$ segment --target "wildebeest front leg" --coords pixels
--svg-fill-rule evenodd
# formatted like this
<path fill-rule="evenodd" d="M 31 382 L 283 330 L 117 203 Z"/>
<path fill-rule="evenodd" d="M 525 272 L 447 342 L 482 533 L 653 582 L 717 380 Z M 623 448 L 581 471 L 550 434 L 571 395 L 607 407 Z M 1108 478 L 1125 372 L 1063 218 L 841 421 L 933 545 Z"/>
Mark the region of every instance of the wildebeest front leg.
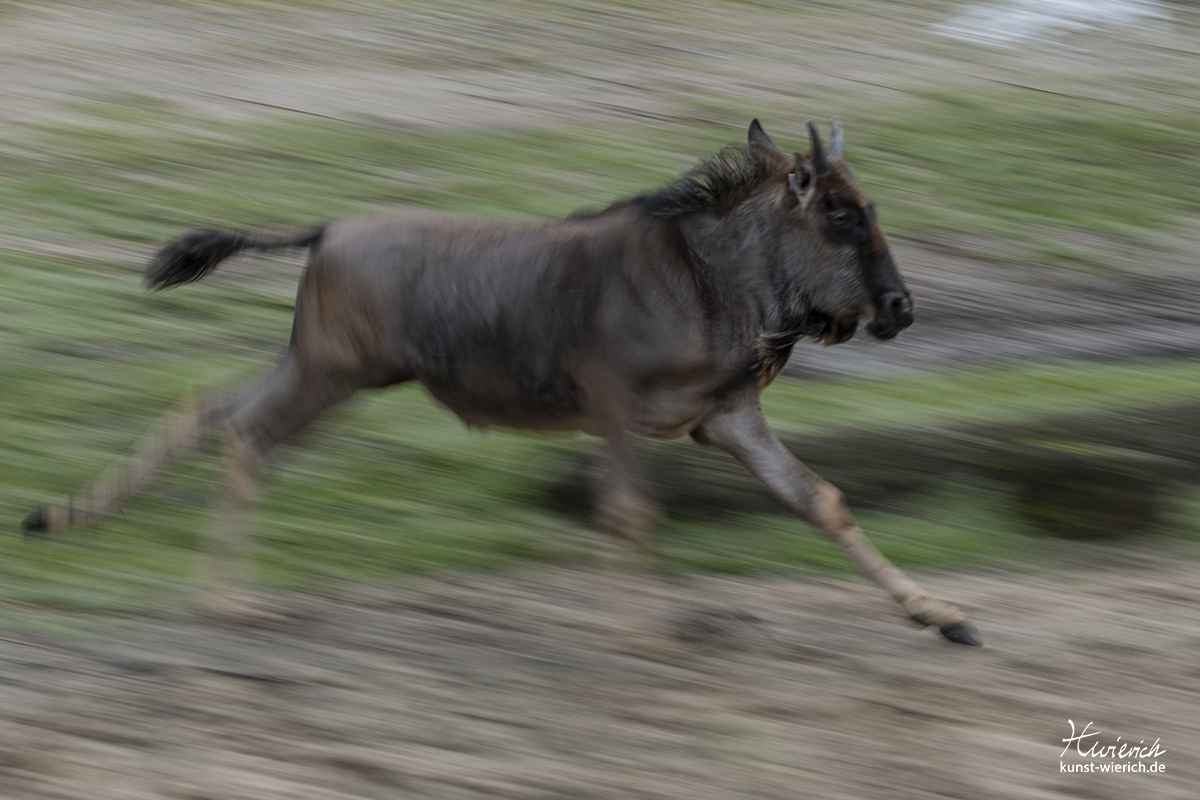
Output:
<path fill-rule="evenodd" d="M 871 577 L 892 595 L 910 617 L 919 624 L 937 626 L 946 638 L 959 643 L 979 645 L 982 638 L 957 608 L 934 597 L 897 568 L 866 538 L 847 509 L 841 492 L 807 468 L 788 451 L 770 428 L 756 400 L 733 411 L 713 417 L 692 435 L 698 442 L 714 445 L 730 453 L 794 512 L 815 526 L 845 550 Z"/>
<path fill-rule="evenodd" d="M 619 542 L 627 553 L 633 553 L 639 562 L 644 562 L 648 557 L 646 541 L 651 525 L 660 515 L 659 509 L 643 489 L 641 471 L 633 441 L 626 432 L 615 432 L 606 438 L 603 450 L 604 466 L 596 512 L 598 528 Z"/>
<path fill-rule="evenodd" d="M 614 555 L 606 560 L 601 590 L 611 621 L 610 633 L 614 647 L 627 653 L 658 660 L 675 658 L 684 651 L 668 624 L 668 602 L 663 584 L 653 572 L 647 538 L 655 521 L 662 516 L 660 510 L 643 488 L 641 471 L 634 440 L 624 431 L 616 431 L 605 437 L 604 454 L 605 467 L 598 494 L 596 514 L 597 525 L 609 541 L 605 543 Z"/>

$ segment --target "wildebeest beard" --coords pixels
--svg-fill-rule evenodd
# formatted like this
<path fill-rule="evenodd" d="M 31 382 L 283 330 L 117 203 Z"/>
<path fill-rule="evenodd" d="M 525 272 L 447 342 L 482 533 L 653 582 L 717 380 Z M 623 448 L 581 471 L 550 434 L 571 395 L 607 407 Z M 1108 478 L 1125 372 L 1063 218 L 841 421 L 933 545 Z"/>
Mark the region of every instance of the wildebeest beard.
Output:
<path fill-rule="evenodd" d="M 852 338 L 856 332 L 859 324 L 859 316 L 836 317 L 814 310 L 808 310 L 804 315 L 801 322 L 801 331 L 800 336 L 806 336 L 827 346 L 846 342 Z"/>
<path fill-rule="evenodd" d="M 807 337 L 827 346 L 846 342 L 853 338 L 862 320 L 862 315 L 854 314 L 838 317 L 810 308 L 802 314 L 795 327 L 796 338 Z M 877 310 L 870 318 L 867 328 L 868 333 L 877 340 L 884 341 L 892 339 L 907 327 L 907 323 L 887 318 Z"/>
<path fill-rule="evenodd" d="M 759 363 L 765 363 L 781 368 L 788 358 L 794 345 L 802 338 L 810 338 L 826 345 L 839 344 L 852 338 L 857 329 L 859 321 L 857 316 L 836 318 L 831 315 L 811 309 L 803 309 L 788 315 L 774 329 L 764 333 L 759 343 Z"/>

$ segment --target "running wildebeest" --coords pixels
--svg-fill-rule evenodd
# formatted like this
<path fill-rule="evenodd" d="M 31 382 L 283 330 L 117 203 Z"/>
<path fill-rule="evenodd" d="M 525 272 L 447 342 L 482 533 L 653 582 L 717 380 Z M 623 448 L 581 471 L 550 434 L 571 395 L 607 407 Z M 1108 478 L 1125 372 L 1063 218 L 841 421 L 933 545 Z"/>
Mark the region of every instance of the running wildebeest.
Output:
<path fill-rule="evenodd" d="M 896 568 L 863 536 L 836 489 L 797 461 L 768 427 L 758 396 L 780 374 L 794 345 L 805 336 L 830 345 L 847 341 L 864 320 L 872 337 L 889 340 L 913 323 L 912 303 L 869 202 L 844 159 L 842 130 L 835 117 L 828 155 L 811 121 L 809 153 L 788 158 L 754 120 L 746 144 L 729 146 L 666 188 L 565 220 L 525 224 L 455 220 L 415 214 L 345 221 L 282 235 L 198 231 L 165 245 L 147 269 L 152 290 L 197 281 L 238 251 L 307 246 L 311 255 L 298 292 L 289 347 L 277 371 L 237 398 L 188 410 L 123 473 L 106 480 L 72 507 L 43 506 L 26 519 L 27 529 L 40 530 L 105 515 L 204 425 L 223 424 L 226 434 L 227 486 L 214 528 L 218 551 L 235 555 L 246 551 L 246 518 L 261 465 L 269 452 L 328 408 L 361 390 L 416 380 L 470 425 L 583 431 L 602 438 L 609 468 L 597 504 L 602 529 L 636 543 L 655 512 L 638 476 L 634 436 L 690 437 L 730 453 L 797 514 L 838 544 L 920 624 L 936 626 L 951 641 L 978 645 L 980 636 L 957 608 L 935 598 Z"/>

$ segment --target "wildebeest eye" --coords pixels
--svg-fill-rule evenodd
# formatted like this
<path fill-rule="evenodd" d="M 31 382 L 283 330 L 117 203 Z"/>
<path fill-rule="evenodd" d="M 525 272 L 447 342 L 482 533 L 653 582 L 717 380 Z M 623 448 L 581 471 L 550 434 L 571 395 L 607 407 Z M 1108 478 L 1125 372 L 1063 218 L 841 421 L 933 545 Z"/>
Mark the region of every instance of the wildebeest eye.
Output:
<path fill-rule="evenodd" d="M 849 215 L 844 211 L 840 211 L 829 214 L 828 218 L 831 224 L 837 227 L 843 227 L 849 220 Z"/>

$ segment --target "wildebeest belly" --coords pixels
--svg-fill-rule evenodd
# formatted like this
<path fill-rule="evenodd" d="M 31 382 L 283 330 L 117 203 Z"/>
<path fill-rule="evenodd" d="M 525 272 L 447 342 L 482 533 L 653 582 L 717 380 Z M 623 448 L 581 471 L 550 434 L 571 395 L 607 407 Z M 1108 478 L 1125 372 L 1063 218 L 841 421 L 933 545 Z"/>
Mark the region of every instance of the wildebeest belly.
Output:
<path fill-rule="evenodd" d="M 480 313 L 422 314 L 419 325 L 404 326 L 410 355 L 405 359 L 417 377 L 437 399 L 471 425 L 564 430 L 602 428 L 596 414 L 643 435 L 668 438 L 685 434 L 703 422 L 716 409 L 719 389 L 729 377 L 708 363 L 698 345 L 690 359 L 681 357 L 679 344 L 666 357 L 644 343 L 620 342 L 614 347 L 612 331 L 597 337 L 593 318 L 579 308 L 576 316 L 536 314 L 529 307 L 526 314 L 485 315 Z"/>
<path fill-rule="evenodd" d="M 420 379 L 433 396 L 470 424 L 482 426 L 492 425 L 540 428 L 573 428 L 583 411 L 578 388 L 568 375 L 540 369 L 534 365 L 511 361 L 496 361 L 485 363 L 480 354 L 471 354 L 460 359 L 450 352 L 438 369 L 423 370 Z"/>
<path fill-rule="evenodd" d="M 578 343 L 579 331 L 552 324 L 550 320 L 526 317 L 459 315 L 456 319 L 434 314 L 425 318 L 416 330 L 409 328 L 409 363 L 426 388 L 438 399 L 470 424 L 524 427 L 574 427 L 570 422 L 583 412 L 579 389 L 569 371 Z"/>
<path fill-rule="evenodd" d="M 514 380 L 511 374 L 498 377 L 494 380 L 478 380 L 464 383 L 426 374 L 421 379 L 433 396 L 469 424 L 478 427 L 506 427 L 539 430 L 579 430 L 598 435 L 605 435 L 605 425 L 583 404 L 579 388 L 569 376 L 523 380 Z M 711 396 L 692 391 L 669 391 L 630 397 L 630 406 L 619 411 L 625 428 L 639 434 L 657 438 L 673 438 L 684 435 L 697 427 L 716 411 L 718 403 Z"/>

